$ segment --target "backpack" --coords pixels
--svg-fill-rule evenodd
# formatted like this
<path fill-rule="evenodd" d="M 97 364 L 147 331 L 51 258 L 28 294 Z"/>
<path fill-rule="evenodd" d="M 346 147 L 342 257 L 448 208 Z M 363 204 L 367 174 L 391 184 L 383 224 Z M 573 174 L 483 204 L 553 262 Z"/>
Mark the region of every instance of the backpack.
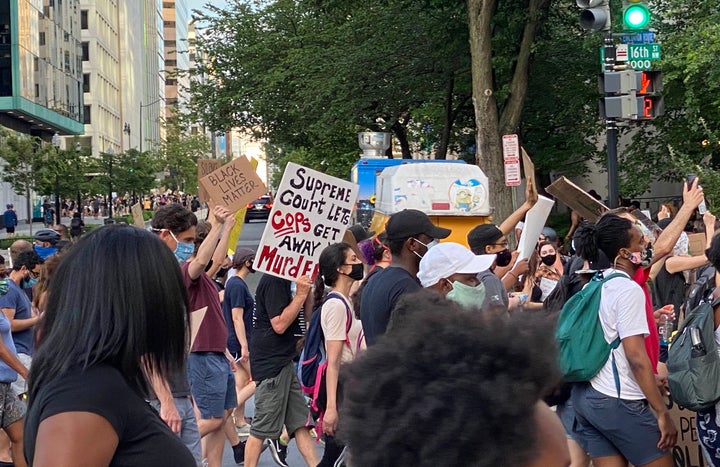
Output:
<path fill-rule="evenodd" d="M 702 301 L 712 301 L 710 297 L 715 286 L 715 277 L 716 269 L 711 265 L 707 265 L 697 269 L 696 274 L 696 279 L 690 287 L 689 287 L 687 295 L 683 304 L 682 310 L 686 314 L 698 307 Z"/>
<path fill-rule="evenodd" d="M 322 307 L 329 299 L 340 299 L 345 306 L 347 314 L 346 335 L 345 343 L 350 346 L 348 335 L 352 322 L 352 314 L 349 307 L 340 294 L 331 291 L 325 298 L 321 306 L 313 312 L 305 337 L 305 341 L 300 356 L 297 374 L 302 392 L 311 398 L 310 407 L 312 416 L 316 418 L 325 410 L 326 396 L 325 376 L 327 365 L 327 359 L 324 334 L 322 329 L 321 320 Z"/>
<path fill-rule="evenodd" d="M 597 273 L 585 287 L 569 299 L 563 306 L 560 312 L 555 336 L 558 343 L 559 365 L 566 381 L 573 382 L 587 381 L 594 377 L 606 363 L 611 353 L 611 349 L 617 348 L 621 342 L 618 336 L 610 345 L 606 341 L 598 314 L 600 305 L 602 287 L 608 280 L 618 277 L 628 277 L 620 273 L 615 273 L 603 279 L 602 273 Z M 619 393 L 619 379 L 613 356 L 613 370 L 617 388 Z"/>
<path fill-rule="evenodd" d="M 70 232 L 72 236 L 77 236 L 81 234 L 82 232 L 82 223 L 81 219 L 77 218 L 73 218 L 71 221 L 70 226 Z"/>
<path fill-rule="evenodd" d="M 673 400 L 679 405 L 688 409 L 696 411 L 706 409 L 714 405 L 720 398 L 720 357 L 715 339 L 714 308 L 720 304 L 720 298 L 711 302 L 703 300 L 698 306 L 688 313 L 672 342 L 668 351 L 668 358 L 667 363 L 669 388 Z M 699 329 L 703 348 L 693 349 L 691 334 L 693 328 Z"/>

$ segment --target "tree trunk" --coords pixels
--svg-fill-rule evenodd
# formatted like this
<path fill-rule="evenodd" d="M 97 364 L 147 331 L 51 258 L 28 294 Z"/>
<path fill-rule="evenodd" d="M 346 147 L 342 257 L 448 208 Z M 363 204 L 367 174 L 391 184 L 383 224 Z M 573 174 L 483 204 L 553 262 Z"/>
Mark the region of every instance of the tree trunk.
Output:
<path fill-rule="evenodd" d="M 412 155 L 410 150 L 410 146 L 407 137 L 406 128 L 409 120 L 409 116 L 405 113 L 398 118 L 392 126 L 392 130 L 400 145 L 403 159 L 412 159 Z"/>
<path fill-rule="evenodd" d="M 454 87 L 454 74 L 451 73 L 448 79 L 444 105 L 444 121 L 440 136 L 440 140 L 435 155 L 435 159 L 444 160 L 447 158 L 447 154 L 452 126 L 454 121 L 453 105 Z"/>
<path fill-rule="evenodd" d="M 510 134 L 517 133 L 520 123 L 527 91 L 532 45 L 548 13 L 550 5 L 549 0 L 530 0 L 528 8 L 528 18 L 526 22 L 520 44 L 510 87 L 510 92 L 500 119 L 500 128 L 501 134 Z"/>
<path fill-rule="evenodd" d="M 498 223 L 511 214 L 513 210 L 511 191 L 504 183 L 504 170 L 500 137 L 497 103 L 494 94 L 494 86 L 492 68 L 491 20 L 497 5 L 497 0 L 468 0 L 469 32 L 472 69 L 473 103 L 475 111 L 477 152 L 476 153 L 476 162 L 489 178 L 488 188 L 490 205 L 494 210 L 493 214 Z"/>

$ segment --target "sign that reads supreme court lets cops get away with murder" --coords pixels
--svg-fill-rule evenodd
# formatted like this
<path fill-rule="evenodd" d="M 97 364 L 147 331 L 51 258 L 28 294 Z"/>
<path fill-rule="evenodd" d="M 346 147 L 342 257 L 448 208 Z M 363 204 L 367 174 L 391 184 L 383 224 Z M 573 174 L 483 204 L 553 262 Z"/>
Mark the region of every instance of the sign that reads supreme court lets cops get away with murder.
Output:
<path fill-rule="evenodd" d="M 250 202 L 256 199 L 267 192 L 267 189 L 246 157 L 239 157 L 207 175 L 199 180 L 200 185 L 207 191 L 209 198 L 216 204 L 224 206 L 232 212 L 236 212 Z"/>
<path fill-rule="evenodd" d="M 254 269 L 294 281 L 300 276 L 307 275 L 314 279 L 318 272 L 318 260 L 323 249 L 328 245 L 342 241 L 346 228 L 351 224 L 351 216 L 357 196 L 358 187 L 354 184 L 293 163 L 288 163 L 274 201 L 273 207 L 263 234 L 254 263 Z"/>

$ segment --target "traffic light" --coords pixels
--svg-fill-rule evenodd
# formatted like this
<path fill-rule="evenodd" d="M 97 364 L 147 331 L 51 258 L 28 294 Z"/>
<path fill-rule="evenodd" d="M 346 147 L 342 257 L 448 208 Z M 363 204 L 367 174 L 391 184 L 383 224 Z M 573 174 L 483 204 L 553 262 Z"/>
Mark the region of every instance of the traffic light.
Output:
<path fill-rule="evenodd" d="M 600 113 L 603 118 L 615 118 L 623 120 L 646 120 L 655 118 L 664 114 L 664 98 L 659 94 L 663 89 L 661 71 L 645 71 L 626 70 L 615 72 L 605 72 L 599 76 L 599 91 L 606 96 L 600 99 Z"/>
<path fill-rule="evenodd" d="M 609 30 L 611 26 L 609 4 L 609 0 L 576 0 L 576 3 L 582 10 L 579 17 L 580 26 L 584 29 L 594 31 Z"/>
<path fill-rule="evenodd" d="M 647 4 L 647 0 L 623 0 L 623 25 L 625 30 L 635 31 L 647 29 L 649 25 L 651 16 L 650 10 Z"/>

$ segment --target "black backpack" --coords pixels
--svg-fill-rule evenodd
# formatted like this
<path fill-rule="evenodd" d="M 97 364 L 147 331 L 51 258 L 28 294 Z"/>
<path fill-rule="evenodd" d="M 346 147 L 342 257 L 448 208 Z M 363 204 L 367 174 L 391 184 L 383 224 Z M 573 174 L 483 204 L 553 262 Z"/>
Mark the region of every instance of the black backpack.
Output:
<path fill-rule="evenodd" d="M 683 304 L 683 312 L 686 316 L 692 310 L 696 309 L 702 302 L 707 302 L 711 301 L 712 293 L 715 287 L 715 277 L 716 269 L 711 265 L 707 265 L 701 267 L 696 270 L 696 281 L 689 287 L 687 295 Z"/>
<path fill-rule="evenodd" d="M 70 227 L 70 232 L 72 236 L 79 236 L 82 232 L 82 220 L 78 218 L 74 218 L 71 220 Z"/>

